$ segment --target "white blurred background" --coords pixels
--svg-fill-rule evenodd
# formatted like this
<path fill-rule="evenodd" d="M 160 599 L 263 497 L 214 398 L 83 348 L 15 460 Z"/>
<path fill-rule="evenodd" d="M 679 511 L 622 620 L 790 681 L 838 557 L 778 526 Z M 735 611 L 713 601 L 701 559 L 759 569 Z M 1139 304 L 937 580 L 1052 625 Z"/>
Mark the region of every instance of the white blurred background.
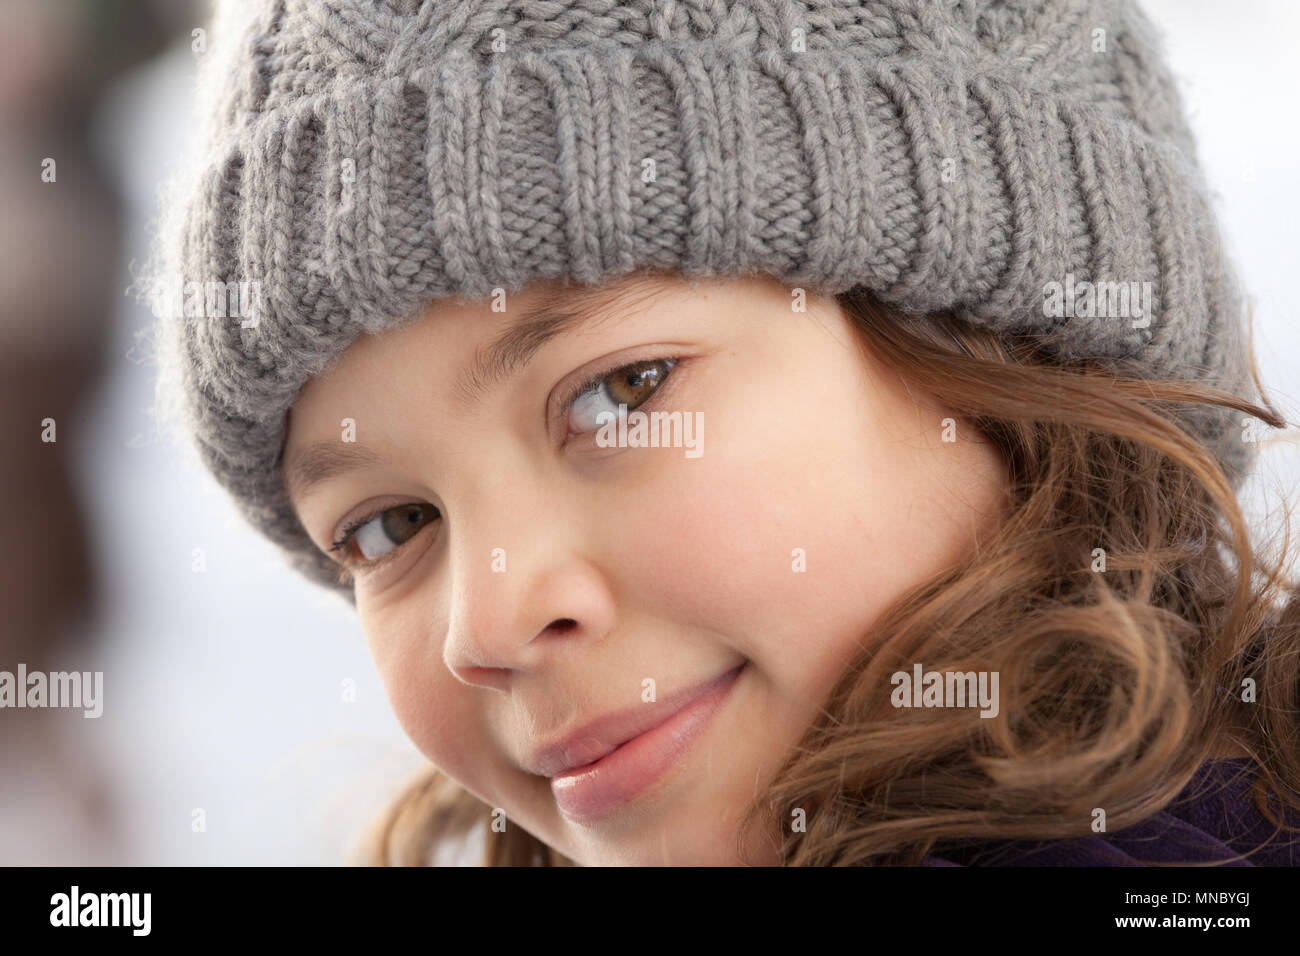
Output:
<path fill-rule="evenodd" d="M 77 712 L 43 711 L 40 735 L 0 735 L 7 754 L 0 775 L 0 862 L 11 864 L 335 864 L 396 789 L 423 763 L 390 712 L 350 604 L 288 571 L 272 547 L 243 524 L 191 451 L 160 438 L 151 415 L 154 371 L 147 346 L 150 312 L 127 297 L 131 263 L 144 260 L 158 185 L 185 157 L 195 62 L 189 30 L 206 22 L 201 4 L 126 2 L 153 6 L 171 39 L 162 51 L 115 78 L 93 116 L 90 141 L 124 199 L 118 290 L 102 373 L 77 414 L 60 421 L 60 440 L 71 444 L 77 490 L 85 507 L 93 569 L 98 578 L 99 613 L 48 668 L 105 671 L 104 716 L 94 721 Z M 1141 0 L 1166 35 L 1168 54 L 1180 82 L 1233 255 L 1256 304 L 1256 348 L 1263 376 L 1285 416 L 1300 420 L 1300 315 L 1291 293 L 1300 240 L 1295 96 L 1300 89 L 1300 6 L 1290 0 Z M 1300 466 L 1295 439 L 1270 446 L 1246 493 L 1253 512 L 1279 506 L 1273 488 L 1295 495 Z M 195 549 L 202 549 L 206 571 L 192 571 Z M 195 810 L 203 810 L 207 829 L 194 832 Z M 344 699 L 346 681 L 355 682 L 355 702 Z"/>

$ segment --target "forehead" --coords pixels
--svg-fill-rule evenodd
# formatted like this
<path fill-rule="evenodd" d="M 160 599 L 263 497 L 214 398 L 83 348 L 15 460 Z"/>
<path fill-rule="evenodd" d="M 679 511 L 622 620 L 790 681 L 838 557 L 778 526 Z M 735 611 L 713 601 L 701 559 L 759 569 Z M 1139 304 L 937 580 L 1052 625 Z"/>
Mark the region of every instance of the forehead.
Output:
<path fill-rule="evenodd" d="M 477 342 L 467 368 L 457 392 L 467 401 L 477 397 L 498 378 L 527 361 L 546 342 L 559 335 L 574 332 L 630 308 L 643 307 L 664 296 L 689 288 L 690 284 L 674 274 L 636 274 L 599 285 L 581 285 L 553 279 L 536 281 L 518 292 L 507 294 L 503 290 L 480 300 L 442 299 L 433 301 L 420 315 L 375 334 L 362 334 L 322 372 L 310 379 L 299 392 L 299 404 L 327 384 L 342 384 L 349 371 L 375 357 L 401 352 L 433 337 L 447 342 Z"/>
<path fill-rule="evenodd" d="M 450 381 L 449 392 L 458 412 L 469 414 L 491 389 L 520 371 L 547 342 L 559 336 L 594 330 L 608 320 L 691 302 L 709 303 L 713 294 L 727 293 L 774 301 L 788 297 L 788 288 L 770 275 L 685 277 L 674 271 L 632 273 L 598 285 L 585 285 L 561 279 L 537 280 L 518 292 L 507 294 L 502 290 L 480 300 L 443 299 L 432 302 L 422 314 L 375 334 L 362 334 L 326 369 L 303 385 L 293 407 L 301 418 L 311 418 L 321 392 L 329 395 L 356 394 L 358 389 L 373 389 L 392 372 L 394 358 L 419 354 L 423 388 L 431 380 Z"/>

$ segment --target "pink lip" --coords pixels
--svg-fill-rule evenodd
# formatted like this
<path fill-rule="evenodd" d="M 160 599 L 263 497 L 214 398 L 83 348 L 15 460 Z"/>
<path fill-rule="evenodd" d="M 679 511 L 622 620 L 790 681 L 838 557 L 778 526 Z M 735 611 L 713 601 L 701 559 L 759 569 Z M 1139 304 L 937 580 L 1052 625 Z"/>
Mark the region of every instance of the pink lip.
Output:
<path fill-rule="evenodd" d="M 577 755 L 583 750 L 581 741 L 591 742 L 585 753 L 598 755 L 581 764 L 570 759 L 569 767 L 551 777 L 552 793 L 561 812 L 576 822 L 592 821 L 637 798 L 666 773 L 705 730 L 709 720 L 728 694 L 744 664 L 705 684 L 670 697 L 648 718 L 643 710 L 655 705 L 645 705 L 640 715 L 642 727 L 631 736 L 623 735 L 623 741 L 612 746 L 602 743 L 600 735 L 570 738 L 574 743 L 569 753 Z M 625 714 L 616 716 L 613 722 L 595 725 L 595 730 L 629 725 Z"/>

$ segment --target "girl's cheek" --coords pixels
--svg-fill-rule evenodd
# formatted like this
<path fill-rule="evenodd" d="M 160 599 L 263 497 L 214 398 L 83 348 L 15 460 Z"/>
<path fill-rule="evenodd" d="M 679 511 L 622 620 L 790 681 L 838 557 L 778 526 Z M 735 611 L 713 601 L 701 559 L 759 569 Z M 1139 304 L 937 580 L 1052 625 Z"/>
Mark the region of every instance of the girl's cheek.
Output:
<path fill-rule="evenodd" d="M 848 388 L 827 395 L 811 380 L 778 389 L 747 389 L 733 402 L 715 394 L 708 404 L 703 455 L 687 460 L 678 449 L 642 449 L 640 455 L 673 456 L 654 463 L 653 506 L 623 510 L 614 567 L 653 571 L 623 580 L 621 591 L 635 595 L 639 606 L 661 616 L 666 608 L 686 632 L 726 643 L 730 650 L 755 662 L 772 685 L 797 700 L 826 693 L 881 611 L 923 570 L 915 567 L 916 546 L 897 539 L 909 502 L 908 461 L 881 461 L 891 444 L 879 439 L 874 414 L 826 415 L 826 408 L 843 408 L 856 397 Z"/>
<path fill-rule="evenodd" d="M 704 455 L 687 460 L 678 449 L 642 449 L 638 454 L 675 457 L 654 463 L 653 505 L 623 510 L 616 537 L 611 539 L 612 566 L 626 576 L 619 591 L 634 595 L 637 606 L 656 616 L 668 612 L 688 632 L 727 642 L 732 650 L 765 665 L 781 664 L 789 653 L 791 624 L 798 621 L 804 651 L 847 596 L 827 587 L 826 572 L 850 557 L 841 540 L 848 533 L 835 511 L 839 502 L 817 483 L 817 463 L 808 461 L 800 444 L 779 433 L 760 435 L 751 426 L 735 432 L 725 427 L 733 418 L 723 408 L 706 422 Z M 821 508 L 832 508 L 830 520 Z"/>
<path fill-rule="evenodd" d="M 408 621 L 395 614 L 363 615 L 362 621 L 371 655 L 393 711 L 404 732 L 422 754 L 458 780 L 472 779 L 460 775 L 473 772 L 473 755 L 482 751 L 478 715 L 474 704 L 473 689 L 462 684 L 447 670 L 442 657 L 442 631 L 435 631 L 435 625 L 417 623 L 418 613 Z"/>

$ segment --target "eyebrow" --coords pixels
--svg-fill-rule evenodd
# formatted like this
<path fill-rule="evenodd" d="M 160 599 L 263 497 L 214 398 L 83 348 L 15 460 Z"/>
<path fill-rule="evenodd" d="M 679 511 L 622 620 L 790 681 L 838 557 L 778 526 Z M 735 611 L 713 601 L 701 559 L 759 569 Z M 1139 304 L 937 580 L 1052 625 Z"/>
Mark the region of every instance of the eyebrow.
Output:
<path fill-rule="evenodd" d="M 343 473 L 386 463 L 385 459 L 376 452 L 364 446 L 334 441 L 322 441 L 301 450 L 291 457 L 284 467 L 285 484 L 291 497 L 304 495 L 309 489 Z"/>
<path fill-rule="evenodd" d="M 454 390 L 465 412 L 482 400 L 487 392 L 525 367 L 545 344 L 558 335 L 594 324 L 616 306 L 626 307 L 635 303 L 643 304 L 663 292 L 654 282 L 645 277 L 634 275 L 597 286 L 576 286 L 552 288 L 514 324 L 488 346 L 476 350 L 474 361 L 457 382 Z"/>
<path fill-rule="evenodd" d="M 464 412 L 481 402 L 486 394 L 525 367 L 546 343 L 560 334 L 573 332 L 608 317 L 613 307 L 647 303 L 665 291 L 649 277 L 635 274 L 597 286 L 562 286 L 551 289 L 485 348 L 476 349 L 472 363 L 456 382 L 453 392 Z M 290 497 L 301 497 L 314 487 L 347 472 L 388 463 L 386 458 L 366 446 L 325 440 L 301 449 L 285 462 L 283 475 Z"/>

